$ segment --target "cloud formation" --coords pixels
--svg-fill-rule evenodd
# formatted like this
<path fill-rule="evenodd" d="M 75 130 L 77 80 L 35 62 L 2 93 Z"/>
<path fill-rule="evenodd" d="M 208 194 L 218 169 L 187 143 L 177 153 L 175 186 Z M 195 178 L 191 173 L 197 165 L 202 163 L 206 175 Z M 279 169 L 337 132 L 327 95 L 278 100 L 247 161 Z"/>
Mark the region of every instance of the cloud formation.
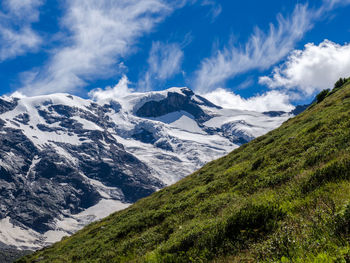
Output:
<path fill-rule="evenodd" d="M 270 91 L 261 95 L 253 96 L 247 99 L 243 98 L 231 91 L 221 88 L 219 88 L 205 94 L 201 94 L 210 101 L 217 105 L 219 105 L 224 108 L 246 110 L 262 112 L 271 111 L 283 111 L 290 112 L 294 107 L 290 102 L 290 97 L 285 93 L 278 91 Z"/>
<path fill-rule="evenodd" d="M 42 42 L 41 38 L 32 28 L 32 24 L 39 20 L 39 13 L 38 9 L 41 4 L 42 6 L 42 0 L 4 0 L 1 5 L 3 11 L 0 11 L 0 62 L 22 55 L 30 51 L 34 51 L 39 47 Z"/>
<path fill-rule="evenodd" d="M 179 44 L 177 43 L 172 43 L 168 44 L 157 41 L 152 43 L 152 48 L 151 48 L 148 60 L 148 69 L 143 78 L 138 84 L 138 88 L 141 90 L 146 91 L 152 90 L 157 83 L 162 84 L 166 80 L 172 77 L 181 71 L 181 66 L 183 59 L 184 55 Z"/>
<path fill-rule="evenodd" d="M 102 101 L 104 100 L 122 98 L 128 95 L 134 91 L 128 87 L 129 82 L 128 78 L 124 75 L 114 87 L 107 87 L 104 89 L 98 88 L 94 89 L 89 92 L 89 97 L 94 100 L 97 101 Z"/>
<path fill-rule="evenodd" d="M 350 75 L 348 66 L 348 62 L 344 63 L 346 59 L 350 61 L 347 55 L 347 48 L 338 46 L 328 41 L 323 42 L 318 48 L 311 44 L 306 45 L 307 49 L 303 55 L 298 51 L 292 51 L 296 43 L 301 40 L 306 32 L 312 28 L 315 21 L 321 18 L 335 8 L 350 4 L 350 0 L 323 0 L 321 6 L 317 9 L 312 9 L 305 5 L 296 5 L 294 11 L 290 17 L 285 18 L 278 14 L 277 25 L 270 24 L 270 30 L 266 33 L 257 28 L 243 48 L 230 45 L 221 50 L 216 50 L 212 57 L 203 60 L 195 75 L 194 82 L 195 89 L 209 99 L 219 104 L 229 108 L 252 109 L 259 111 L 278 110 L 291 110 L 291 102 L 301 98 L 301 94 L 313 96 L 316 91 L 332 87 L 333 83 L 341 76 Z M 224 89 L 226 81 L 251 70 L 266 70 L 286 57 L 291 52 L 287 64 L 274 69 L 272 77 L 262 77 L 259 82 L 268 86 L 274 90 L 245 99 L 228 90 Z M 307 68 L 309 58 L 314 65 Z M 300 74 L 294 74 L 298 69 Z M 325 75 L 326 71 L 333 72 Z M 339 60 L 343 55 L 343 61 Z M 317 59 L 323 63 L 317 63 Z M 282 88 L 283 84 L 287 87 Z"/>
<path fill-rule="evenodd" d="M 195 74 L 194 85 L 196 89 L 202 92 L 208 92 L 215 88 L 223 87 L 226 81 L 234 77 L 239 74 L 246 72 L 253 69 L 266 69 L 278 62 L 290 52 L 294 47 L 295 43 L 301 39 L 304 35 L 312 26 L 313 13 L 304 5 L 296 5 L 294 11 L 290 17 L 285 18 L 279 14 L 277 18 L 277 25 L 270 24 L 269 32 L 265 33 L 257 27 L 247 43 L 242 48 L 231 45 L 221 50 L 217 50 L 213 56 L 203 60 L 198 71 Z"/>
<path fill-rule="evenodd" d="M 332 88 L 335 81 L 339 79 L 339 77 L 346 77 L 350 76 L 350 44 L 340 45 L 330 41 L 325 40 L 318 45 L 312 43 L 306 44 L 304 50 L 295 50 L 288 57 L 286 62 L 279 66 L 274 68 L 272 76 L 265 76 L 260 78 L 259 82 L 273 89 L 280 88 L 287 90 L 293 90 L 303 95 L 310 96 L 324 89 Z"/>
<path fill-rule="evenodd" d="M 39 94 L 57 92 L 75 92 L 80 88 L 86 85 L 88 81 L 100 77 L 102 78 L 109 77 L 119 71 L 118 65 L 122 58 L 131 52 L 138 38 L 144 34 L 151 31 L 153 27 L 172 11 L 172 7 L 161 0 L 122 0 L 118 1 L 110 0 L 101 0 L 97 1 L 91 0 L 71 0 L 67 2 L 66 12 L 61 22 L 63 26 L 70 34 L 66 37 L 62 47 L 54 51 L 49 61 L 45 67 L 37 71 L 33 70 L 24 74 L 24 88 L 20 90 L 24 93 L 34 93 Z"/>

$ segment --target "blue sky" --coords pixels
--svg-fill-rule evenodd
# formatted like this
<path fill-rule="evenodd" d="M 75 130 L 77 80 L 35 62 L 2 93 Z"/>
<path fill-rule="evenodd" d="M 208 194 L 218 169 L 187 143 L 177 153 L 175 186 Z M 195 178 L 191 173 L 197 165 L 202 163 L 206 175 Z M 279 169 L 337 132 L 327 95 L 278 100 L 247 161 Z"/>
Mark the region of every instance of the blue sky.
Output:
<path fill-rule="evenodd" d="M 175 86 L 187 86 L 216 103 L 226 107 L 261 111 L 292 109 L 292 105 L 309 102 L 321 89 L 328 88 L 340 77 L 350 76 L 350 25 L 348 17 L 350 10 L 350 0 L 317 0 L 312 1 L 278 0 L 259 1 L 255 0 L 236 1 L 228 0 L 102 0 L 98 1 L 88 0 L 2 0 L 0 12 L 0 95 L 16 93 L 28 96 L 62 92 L 66 92 L 85 97 L 100 97 L 107 94 L 119 97 L 122 92 L 160 90 Z"/>

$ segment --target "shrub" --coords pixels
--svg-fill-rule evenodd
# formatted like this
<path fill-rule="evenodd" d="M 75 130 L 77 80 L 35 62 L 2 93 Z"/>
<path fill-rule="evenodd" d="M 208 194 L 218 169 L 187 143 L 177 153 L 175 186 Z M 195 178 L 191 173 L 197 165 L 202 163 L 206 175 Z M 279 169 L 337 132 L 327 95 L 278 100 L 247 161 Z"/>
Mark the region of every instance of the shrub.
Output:
<path fill-rule="evenodd" d="M 316 97 L 316 102 L 319 103 L 321 102 L 326 98 L 330 91 L 329 89 L 325 89 L 321 91 Z"/>
<path fill-rule="evenodd" d="M 310 154 L 305 158 L 304 165 L 304 167 L 310 167 L 314 166 L 322 161 L 324 157 L 324 153 L 322 152 L 314 152 Z"/>
<path fill-rule="evenodd" d="M 344 210 L 336 216 L 335 225 L 336 223 L 336 234 L 340 235 L 344 235 L 348 237 L 350 233 L 350 204 L 347 204 Z"/>
<path fill-rule="evenodd" d="M 340 88 L 346 83 L 346 79 L 345 78 L 341 78 L 334 84 L 334 88 L 335 90 Z"/>
<path fill-rule="evenodd" d="M 232 240 L 243 239 L 241 240 L 246 240 L 250 238 L 255 238 L 259 237 L 263 233 L 267 233 L 273 230 L 277 226 L 277 222 L 283 217 L 283 213 L 281 209 L 276 205 L 266 205 L 264 204 L 260 205 L 256 205 L 248 204 L 248 205 L 239 210 L 239 211 L 228 218 L 227 220 L 225 232 L 228 238 Z"/>
<path fill-rule="evenodd" d="M 258 169 L 263 163 L 264 161 L 264 157 L 261 157 L 254 161 L 254 163 L 253 163 L 251 168 L 253 171 Z"/>
<path fill-rule="evenodd" d="M 329 182 L 332 182 L 340 180 L 345 180 L 350 178 L 350 159 L 345 158 L 347 159 L 337 160 L 333 161 L 329 163 L 324 167 L 320 169 L 317 169 L 310 177 L 302 186 L 302 192 L 305 193 L 312 191 L 325 184 Z"/>
<path fill-rule="evenodd" d="M 207 221 L 207 224 L 192 224 L 185 227 L 181 233 L 174 234 L 171 241 L 158 252 L 162 262 L 205 262 L 214 258 L 219 255 L 223 255 L 246 246 L 251 242 L 263 237 L 267 234 L 276 229 L 279 221 L 284 215 L 281 209 L 276 204 L 263 204 L 257 205 L 249 204 L 244 206 L 238 211 L 229 216 L 226 220 L 215 220 Z"/>

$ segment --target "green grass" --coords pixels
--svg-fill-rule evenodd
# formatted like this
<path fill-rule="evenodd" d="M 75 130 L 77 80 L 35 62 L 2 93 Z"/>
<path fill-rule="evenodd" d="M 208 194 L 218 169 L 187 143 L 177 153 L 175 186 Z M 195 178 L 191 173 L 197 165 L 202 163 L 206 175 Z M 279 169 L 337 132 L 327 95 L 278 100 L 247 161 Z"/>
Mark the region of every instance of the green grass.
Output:
<path fill-rule="evenodd" d="M 201 169 L 177 183 L 135 203 L 130 207 L 86 227 L 74 235 L 18 261 L 19 262 L 257 262 L 350 262 L 350 85 L 348 80 L 341 88 L 331 92 L 320 102 L 314 104 L 302 114 L 286 122 L 279 128 L 237 149 L 228 155 L 206 165 Z"/>

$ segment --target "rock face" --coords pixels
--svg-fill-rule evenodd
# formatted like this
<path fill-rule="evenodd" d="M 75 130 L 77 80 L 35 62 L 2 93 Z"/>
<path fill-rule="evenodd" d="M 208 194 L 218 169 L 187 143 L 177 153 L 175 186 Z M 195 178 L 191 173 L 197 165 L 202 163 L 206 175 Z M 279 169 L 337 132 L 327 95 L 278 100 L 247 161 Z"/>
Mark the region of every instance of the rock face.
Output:
<path fill-rule="evenodd" d="M 220 109 L 222 108 L 215 105 L 202 97 L 195 95 L 190 89 L 184 88 L 179 92 L 168 92 L 167 97 L 162 100 L 158 101 L 151 101 L 147 102 L 141 107 L 137 110 L 136 115 L 140 117 L 158 117 L 174 112 L 180 111 L 184 111 L 190 114 L 194 117 L 197 122 L 203 122 L 208 120 L 212 117 L 206 113 L 200 106 L 205 106 Z"/>
<path fill-rule="evenodd" d="M 8 263 L 13 262 L 18 259 L 22 257 L 31 253 L 32 253 L 32 251 L 20 250 L 15 249 L 6 247 L 7 248 L 2 248 L 0 243 L 0 263 Z"/>
<path fill-rule="evenodd" d="M 0 244 L 9 248 L 24 249 L 36 249 L 56 241 L 65 235 L 70 234 L 90 222 L 101 218 L 132 203 L 164 186 L 175 182 L 206 163 L 227 153 L 242 144 L 278 126 L 291 116 L 287 113 L 267 114 L 254 112 L 222 109 L 186 88 L 173 88 L 165 91 L 145 93 L 134 93 L 116 100 L 97 101 L 87 100 L 67 94 L 57 94 L 21 99 L 9 97 L 0 97 Z"/>
<path fill-rule="evenodd" d="M 1 114 L 7 111 L 14 109 L 17 105 L 17 103 L 18 99 L 6 100 L 5 100 L 1 98 L 0 99 L 0 114 Z"/>

